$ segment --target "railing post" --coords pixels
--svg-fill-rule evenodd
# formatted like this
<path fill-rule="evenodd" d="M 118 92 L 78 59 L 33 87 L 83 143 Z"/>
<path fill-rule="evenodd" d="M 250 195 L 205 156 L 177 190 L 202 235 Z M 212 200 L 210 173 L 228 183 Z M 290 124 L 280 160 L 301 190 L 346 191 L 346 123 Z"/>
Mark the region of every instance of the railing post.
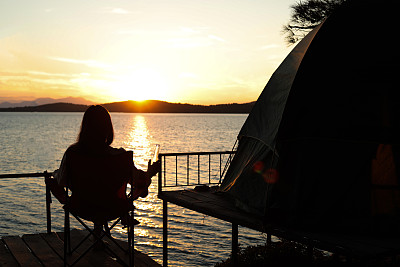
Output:
<path fill-rule="evenodd" d="M 163 200 L 163 266 L 166 267 L 168 266 L 168 224 L 168 202 L 165 200 Z"/>
<path fill-rule="evenodd" d="M 208 154 L 208 172 L 209 180 L 209 184 L 211 184 L 211 154 Z"/>
<path fill-rule="evenodd" d="M 222 154 L 219 154 L 219 175 L 220 173 L 219 177 L 220 175 L 220 181 L 222 177 Z"/>
<path fill-rule="evenodd" d="M 175 156 L 175 185 L 178 186 L 178 156 Z"/>
<path fill-rule="evenodd" d="M 270 246 L 272 244 L 272 240 L 271 235 L 270 233 L 267 233 L 267 242 L 266 240 L 267 246 Z"/>
<path fill-rule="evenodd" d="M 46 179 L 51 177 L 50 176 L 49 174 L 46 170 L 44 173 L 46 188 L 46 210 L 47 228 L 47 233 L 50 234 L 51 232 L 51 201 L 52 203 L 50 188 L 46 183 Z"/>
<path fill-rule="evenodd" d="M 159 195 L 162 191 L 162 170 L 163 172 L 162 168 L 158 174 L 158 193 Z M 164 157 L 160 156 L 160 163 L 161 169 L 163 165 L 162 166 L 163 162 L 163 158 Z M 164 159 L 165 161 L 165 158 Z"/>
<path fill-rule="evenodd" d="M 238 257 L 238 224 L 234 223 L 232 223 L 232 254 L 233 266 L 239 266 Z"/>
<path fill-rule="evenodd" d="M 198 184 L 201 184 L 200 179 L 200 155 L 197 155 L 198 159 Z"/>
<path fill-rule="evenodd" d="M 188 153 L 187 158 L 187 185 L 189 185 L 190 184 L 189 179 L 190 175 L 189 170 L 190 166 L 189 159 L 190 157 Z"/>

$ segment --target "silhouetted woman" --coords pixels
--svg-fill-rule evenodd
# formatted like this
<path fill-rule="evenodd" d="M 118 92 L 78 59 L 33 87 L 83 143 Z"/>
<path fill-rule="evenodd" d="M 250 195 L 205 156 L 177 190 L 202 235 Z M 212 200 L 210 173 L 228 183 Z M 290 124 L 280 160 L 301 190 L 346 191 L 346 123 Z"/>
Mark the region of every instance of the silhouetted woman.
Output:
<path fill-rule="evenodd" d="M 66 168 L 68 159 L 67 154 L 68 150 L 73 150 L 74 152 L 98 156 L 116 155 L 124 152 L 124 148 L 115 148 L 111 147 L 114 137 L 114 132 L 110 114 L 103 106 L 97 105 L 93 105 L 88 108 L 84 114 L 81 125 L 80 131 L 76 143 L 72 144 L 65 152 L 59 169 L 54 172 L 54 177 L 60 186 L 65 186 L 66 178 Z M 151 178 L 159 172 L 160 168 L 159 162 L 156 162 L 148 167 L 146 172 L 138 169 L 133 165 L 133 183 L 144 185 L 146 188 L 140 197 L 145 197 L 147 194 L 147 188 L 151 182 Z M 95 230 L 98 231 L 101 229 L 102 225 L 95 224 Z"/>

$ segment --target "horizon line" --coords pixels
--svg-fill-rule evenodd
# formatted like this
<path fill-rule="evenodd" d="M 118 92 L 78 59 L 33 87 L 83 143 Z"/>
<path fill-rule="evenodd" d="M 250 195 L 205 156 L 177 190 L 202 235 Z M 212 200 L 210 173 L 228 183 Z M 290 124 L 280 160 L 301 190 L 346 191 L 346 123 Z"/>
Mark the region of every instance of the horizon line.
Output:
<path fill-rule="evenodd" d="M 231 102 L 212 104 L 197 104 L 186 102 L 172 102 L 164 100 L 149 99 L 145 100 L 133 100 L 133 99 L 104 102 L 92 101 L 82 97 L 67 97 L 59 98 L 45 97 L 41 97 L 33 100 L 17 100 L 17 102 L 13 101 L 12 102 L 5 100 L 0 103 L 0 109 L 2 104 L 18 105 L 26 103 L 27 104 L 32 103 L 32 106 L 39 106 L 60 103 L 89 106 L 92 105 L 101 105 L 117 103 L 127 102 L 146 103 L 144 102 L 154 101 L 163 102 L 173 104 L 183 104 L 188 105 L 207 106 L 224 105 L 239 104 L 246 104 L 256 102 L 256 100 L 247 102 Z M 56 101 L 58 102 L 38 103 L 34 104 L 37 100 L 47 99 Z M 82 103 L 74 102 L 69 102 L 65 100 L 69 98 L 74 99 L 79 99 L 83 100 Z"/>

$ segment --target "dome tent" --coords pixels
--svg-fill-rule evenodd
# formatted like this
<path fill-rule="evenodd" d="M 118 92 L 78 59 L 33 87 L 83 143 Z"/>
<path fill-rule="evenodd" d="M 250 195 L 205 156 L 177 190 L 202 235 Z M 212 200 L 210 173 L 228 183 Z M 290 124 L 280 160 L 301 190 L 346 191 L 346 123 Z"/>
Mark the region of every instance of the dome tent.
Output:
<path fill-rule="evenodd" d="M 397 221 L 400 211 L 399 177 L 400 173 L 400 105 L 395 105 L 400 101 L 397 74 L 400 60 L 394 36 L 399 3 L 395 1 L 352 1 L 348 0 L 338 10 L 312 31 L 293 49 L 271 77 L 239 133 L 239 146 L 222 183 L 221 190 L 234 197 L 241 208 L 265 215 L 265 220 L 300 228 L 352 230 L 397 230 Z"/>

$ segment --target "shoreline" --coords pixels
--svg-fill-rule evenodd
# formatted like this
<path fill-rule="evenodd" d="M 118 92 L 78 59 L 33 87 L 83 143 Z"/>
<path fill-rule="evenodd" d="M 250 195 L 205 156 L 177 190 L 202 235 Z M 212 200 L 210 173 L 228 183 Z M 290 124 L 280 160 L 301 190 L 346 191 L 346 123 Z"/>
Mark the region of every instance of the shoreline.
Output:
<path fill-rule="evenodd" d="M 249 114 L 256 102 L 252 102 L 241 104 L 234 103 L 228 104 L 223 104 L 204 106 L 206 105 L 198 105 L 175 103 L 153 100 L 149 100 L 144 102 L 130 101 L 119 102 L 100 104 L 103 106 L 110 112 L 133 113 L 204 113 L 233 114 Z M 90 105 L 83 105 L 67 103 L 55 103 L 53 104 L 48 104 L 35 106 L 31 106 L 7 108 L 0 108 L 0 112 L 84 112 Z"/>

